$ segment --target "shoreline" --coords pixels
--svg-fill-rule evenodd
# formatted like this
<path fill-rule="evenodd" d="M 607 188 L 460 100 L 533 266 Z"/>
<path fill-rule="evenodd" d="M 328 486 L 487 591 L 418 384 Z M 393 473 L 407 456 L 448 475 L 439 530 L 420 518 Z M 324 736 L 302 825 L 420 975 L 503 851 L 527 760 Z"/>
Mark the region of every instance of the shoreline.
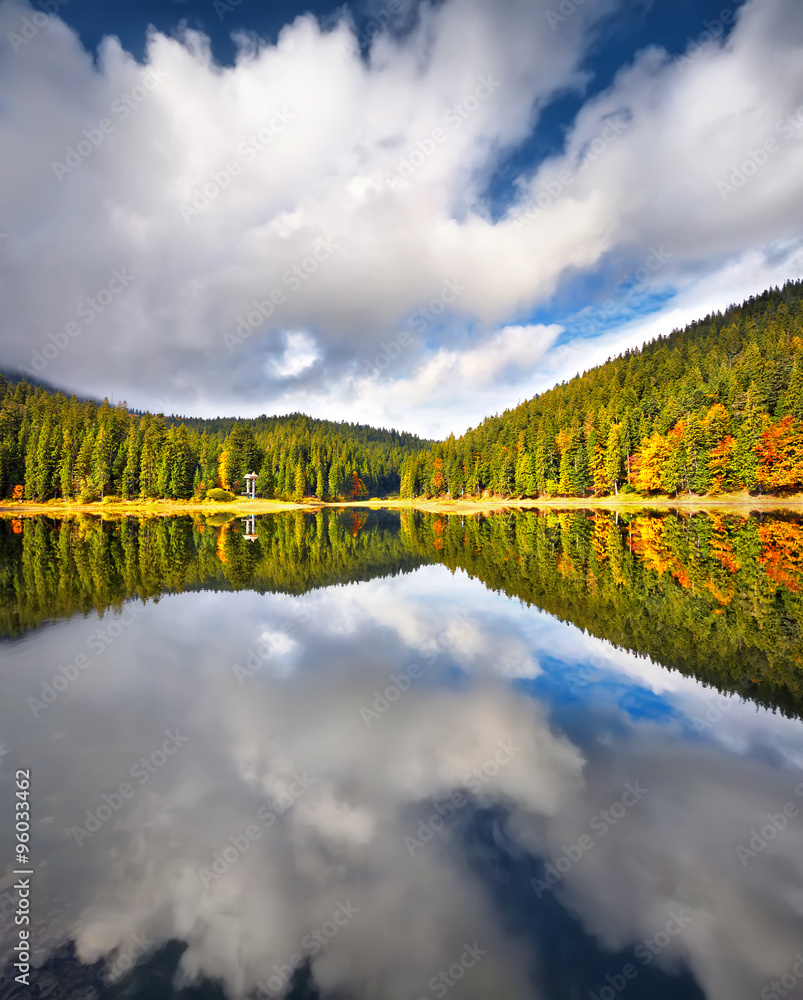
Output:
<path fill-rule="evenodd" d="M 299 503 L 280 501 L 262 500 L 241 502 L 233 501 L 228 503 L 211 501 L 150 500 L 111 503 L 95 502 L 87 503 L 64 501 L 53 502 L 13 501 L 0 501 L 0 516 L 26 516 L 49 514 L 55 516 L 64 516 L 70 514 L 84 514 L 118 516 L 170 516 L 179 514 L 202 513 L 212 515 L 231 512 L 234 516 L 298 510 L 314 510 L 325 505 L 318 503 Z"/>
<path fill-rule="evenodd" d="M 722 497 L 692 497 L 618 498 L 614 497 L 521 499 L 496 499 L 461 501 L 427 500 L 368 502 L 358 502 L 325 506 L 415 509 L 436 513 L 451 513 L 472 514 L 508 510 L 547 509 L 559 510 L 580 509 L 595 509 L 616 511 L 665 510 L 681 509 L 688 512 L 703 511 L 728 511 L 745 513 L 774 510 L 803 511 L 803 494 L 789 498 L 765 497 L 732 498 Z"/>
<path fill-rule="evenodd" d="M 573 497 L 533 499 L 494 498 L 463 500 L 425 499 L 324 502 L 313 499 L 298 502 L 274 500 L 237 500 L 229 502 L 165 500 L 140 500 L 106 503 L 98 501 L 87 503 L 64 501 L 53 502 L 0 501 L 0 516 L 19 516 L 87 514 L 114 517 L 138 515 L 143 516 L 169 516 L 198 513 L 213 516 L 228 512 L 234 517 L 291 511 L 313 511 L 328 508 L 411 509 L 440 514 L 476 514 L 529 509 L 596 509 L 627 512 L 645 510 L 717 511 L 749 514 L 753 512 L 777 510 L 803 511 L 803 494 L 795 494 L 785 498 L 764 496 L 754 497 L 747 494 L 724 494 L 715 496 L 649 497 Z"/>

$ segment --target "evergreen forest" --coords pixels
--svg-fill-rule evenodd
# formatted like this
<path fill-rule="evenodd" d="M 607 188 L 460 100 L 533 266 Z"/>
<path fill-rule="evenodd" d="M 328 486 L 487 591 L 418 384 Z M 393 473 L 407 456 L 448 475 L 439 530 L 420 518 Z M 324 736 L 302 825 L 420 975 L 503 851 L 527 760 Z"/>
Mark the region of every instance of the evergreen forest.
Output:
<path fill-rule="evenodd" d="M 435 444 L 429 452 L 408 454 L 401 469 L 402 497 L 482 495 L 516 497 L 616 495 L 623 492 L 643 495 L 716 494 L 728 492 L 779 493 L 803 489 L 803 280 L 774 289 L 606 362 L 500 415 L 489 418 L 459 437 Z"/>
<path fill-rule="evenodd" d="M 332 500 L 362 499 L 400 493 L 400 468 L 406 455 L 430 447 L 414 435 L 360 425 L 316 420 L 300 414 L 250 419 L 184 419 L 129 411 L 124 403 L 114 406 L 55 393 L 22 381 L 12 384 L 0 375 L 0 497 L 21 501 L 76 500 L 84 503 L 107 499 L 203 499 L 209 490 L 222 488 L 235 494 L 244 493 L 246 473 L 257 472 L 256 496 L 296 501 L 311 497 Z"/>
<path fill-rule="evenodd" d="M 0 498 L 19 501 L 133 499 L 203 499 L 212 488 L 243 494 L 246 472 L 257 472 L 256 495 L 267 499 L 341 501 L 394 497 L 583 497 L 617 495 L 714 495 L 723 493 L 780 494 L 803 490 L 803 281 L 790 282 L 621 355 L 474 427 L 461 436 L 434 443 L 396 430 L 320 420 L 300 414 L 249 419 L 168 417 L 78 398 L 0 375 Z"/>

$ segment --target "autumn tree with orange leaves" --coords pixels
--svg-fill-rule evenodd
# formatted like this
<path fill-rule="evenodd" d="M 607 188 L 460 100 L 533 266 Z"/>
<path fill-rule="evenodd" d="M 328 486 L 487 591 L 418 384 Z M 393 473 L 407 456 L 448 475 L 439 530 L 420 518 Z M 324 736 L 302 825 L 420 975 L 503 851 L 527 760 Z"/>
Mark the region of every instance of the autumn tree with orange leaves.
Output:
<path fill-rule="evenodd" d="M 792 489 L 803 487 L 803 422 L 795 420 L 791 415 L 787 415 L 776 424 L 771 425 L 764 431 L 756 447 L 756 452 L 759 460 L 758 481 L 765 489 L 774 490 Z"/>

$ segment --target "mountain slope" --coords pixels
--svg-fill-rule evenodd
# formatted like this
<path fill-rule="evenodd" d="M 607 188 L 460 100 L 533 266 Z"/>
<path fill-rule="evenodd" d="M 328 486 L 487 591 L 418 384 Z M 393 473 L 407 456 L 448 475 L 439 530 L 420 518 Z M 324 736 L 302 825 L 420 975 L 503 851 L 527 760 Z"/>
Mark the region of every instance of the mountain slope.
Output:
<path fill-rule="evenodd" d="M 482 423 L 462 436 L 435 445 L 428 455 L 409 455 L 402 469 L 402 496 L 478 494 L 487 491 L 502 496 L 582 496 L 624 492 L 702 494 L 744 489 L 765 492 L 803 488 L 803 281 L 768 291 L 618 357 Z"/>

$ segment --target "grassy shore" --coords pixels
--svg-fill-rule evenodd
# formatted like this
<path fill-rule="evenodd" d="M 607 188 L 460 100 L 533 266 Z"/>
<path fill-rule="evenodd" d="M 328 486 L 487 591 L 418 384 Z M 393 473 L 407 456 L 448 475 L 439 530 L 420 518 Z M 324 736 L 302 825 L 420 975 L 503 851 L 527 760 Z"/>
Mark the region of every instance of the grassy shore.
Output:
<path fill-rule="evenodd" d="M 226 514 L 245 517 L 251 514 L 262 514 L 292 510 L 316 509 L 324 505 L 316 501 L 299 503 L 269 500 L 238 500 L 230 502 L 166 500 L 141 500 L 106 502 L 100 501 L 86 503 L 65 501 L 29 502 L 0 501 L 0 516 L 42 515 L 63 516 L 73 514 L 89 514 L 113 517 L 128 516 L 165 516 L 200 513 L 207 516 Z"/>
<path fill-rule="evenodd" d="M 198 513 L 208 516 L 224 514 L 239 517 L 293 510 L 314 510 L 324 508 L 414 509 L 442 514 L 474 514 L 505 510 L 532 509 L 597 509 L 623 511 L 677 509 L 687 511 L 716 511 L 748 514 L 752 511 L 788 510 L 803 511 L 803 493 L 783 497 L 753 496 L 745 492 L 712 496 L 644 497 L 627 494 L 616 497 L 527 499 L 471 498 L 456 500 L 418 498 L 406 500 L 387 500 L 377 499 L 339 503 L 325 503 L 310 497 L 299 503 L 263 499 L 249 500 L 238 498 L 231 502 L 166 500 L 106 501 L 86 503 L 63 501 L 49 501 L 45 503 L 0 501 L 0 516 L 92 514 L 117 518 L 124 516 L 166 516 Z"/>
<path fill-rule="evenodd" d="M 394 500 L 353 502 L 345 504 L 328 504 L 324 506 L 355 506 L 375 508 L 411 508 L 437 513 L 473 514 L 503 510 L 536 509 L 601 509 L 625 511 L 678 509 L 688 511 L 720 511 L 742 512 L 780 510 L 803 511 L 803 493 L 785 497 L 752 496 L 747 493 L 707 496 L 691 496 L 671 497 L 667 496 L 645 497 L 629 495 L 586 498 L 554 498 L 532 499 L 478 498 L 451 500 L 418 498 L 410 500 Z"/>

